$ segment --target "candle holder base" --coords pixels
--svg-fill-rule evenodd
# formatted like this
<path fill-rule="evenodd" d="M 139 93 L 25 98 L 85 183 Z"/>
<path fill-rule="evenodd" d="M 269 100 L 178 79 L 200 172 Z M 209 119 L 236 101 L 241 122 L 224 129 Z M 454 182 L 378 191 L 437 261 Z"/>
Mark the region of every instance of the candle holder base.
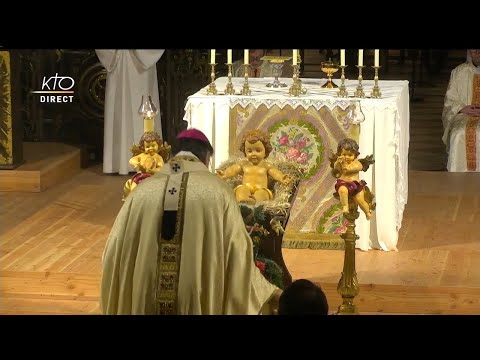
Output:
<path fill-rule="evenodd" d="M 250 66 L 249 64 L 245 64 L 243 65 L 244 69 L 244 78 L 245 80 L 241 91 L 240 92 L 241 96 L 242 95 L 248 96 L 251 95 L 251 92 L 248 80 L 249 76 L 249 70 Z"/>
<path fill-rule="evenodd" d="M 233 86 L 233 83 L 229 82 L 228 82 L 225 89 L 224 93 L 227 95 L 233 95 L 235 94 L 235 90 Z"/>
<path fill-rule="evenodd" d="M 365 94 L 363 88 L 362 82 L 363 80 L 362 71 L 364 66 L 358 65 L 357 64 L 358 71 L 359 69 L 358 81 L 358 85 L 355 92 L 354 91 L 354 96 L 358 98 L 365 98 Z"/>
<path fill-rule="evenodd" d="M 371 98 L 381 98 L 382 96 L 382 94 L 378 86 L 377 86 L 373 88 L 371 94 Z"/>
<path fill-rule="evenodd" d="M 249 96 L 251 95 L 251 91 L 248 83 L 244 83 L 242 90 L 240 92 L 241 95 Z"/>
<path fill-rule="evenodd" d="M 227 95 L 234 95 L 235 93 L 235 89 L 234 89 L 232 81 L 233 65 L 232 63 L 227 63 L 228 71 L 228 81 L 225 88 L 224 93 Z"/>
<path fill-rule="evenodd" d="M 341 71 L 341 84 L 339 88 L 338 95 L 338 97 L 347 98 L 348 96 L 348 91 L 346 90 L 345 81 L 345 68 L 348 66 L 344 65 L 340 65 Z"/>
<path fill-rule="evenodd" d="M 216 84 L 213 82 L 211 83 L 210 83 L 208 88 L 207 90 L 207 94 L 210 95 L 217 95 L 218 92 L 216 88 Z"/>
<path fill-rule="evenodd" d="M 215 81 L 215 69 L 216 63 L 212 63 L 210 64 L 211 68 L 211 75 L 210 73 L 211 78 L 211 82 L 207 90 L 207 95 L 217 95 L 218 92 L 217 91 Z"/>
<path fill-rule="evenodd" d="M 354 93 L 354 97 L 361 98 L 365 98 L 365 93 L 362 88 L 357 87 L 356 91 Z"/>
<path fill-rule="evenodd" d="M 374 98 L 381 98 L 382 96 L 378 83 L 379 77 L 378 78 L 378 73 L 380 66 L 373 66 L 375 72 L 374 79 L 374 86 L 371 93 L 371 97 Z"/>
<path fill-rule="evenodd" d="M 293 67 L 293 82 L 290 88 L 289 89 L 289 95 L 299 97 L 297 96 L 303 95 L 307 93 L 307 89 L 302 87 L 302 83 L 299 77 L 299 66 L 297 65 L 292 65 Z"/>

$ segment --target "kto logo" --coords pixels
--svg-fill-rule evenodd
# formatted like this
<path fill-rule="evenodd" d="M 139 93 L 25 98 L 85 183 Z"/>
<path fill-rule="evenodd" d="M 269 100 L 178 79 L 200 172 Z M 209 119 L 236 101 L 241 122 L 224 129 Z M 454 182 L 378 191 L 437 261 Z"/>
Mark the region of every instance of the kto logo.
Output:
<path fill-rule="evenodd" d="M 61 94 L 74 94 L 73 88 L 75 84 L 73 77 L 59 76 L 57 72 L 55 75 L 47 79 L 47 77 L 43 77 L 42 90 L 36 91 L 32 91 L 32 93 L 41 94 L 52 94 L 50 95 L 40 95 L 40 103 L 73 103 L 73 95 L 58 95 Z"/>

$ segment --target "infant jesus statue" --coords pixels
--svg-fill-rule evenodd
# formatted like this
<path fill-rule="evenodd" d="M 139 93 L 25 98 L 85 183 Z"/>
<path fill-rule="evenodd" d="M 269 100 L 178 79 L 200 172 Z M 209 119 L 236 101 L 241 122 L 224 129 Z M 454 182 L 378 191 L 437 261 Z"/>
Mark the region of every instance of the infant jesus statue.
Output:
<path fill-rule="evenodd" d="M 237 201 L 253 205 L 262 201 L 271 200 L 273 197 L 272 191 L 268 188 L 268 176 L 281 183 L 286 185 L 290 184 L 292 180 L 290 176 L 283 173 L 270 162 L 266 159 L 272 150 L 269 134 L 257 129 L 246 131 L 241 143 L 240 150 L 245 154 L 246 158 L 231 166 L 224 170 L 217 170 L 217 175 L 223 179 L 227 179 L 242 174 L 242 184 L 237 186 L 234 191 Z"/>

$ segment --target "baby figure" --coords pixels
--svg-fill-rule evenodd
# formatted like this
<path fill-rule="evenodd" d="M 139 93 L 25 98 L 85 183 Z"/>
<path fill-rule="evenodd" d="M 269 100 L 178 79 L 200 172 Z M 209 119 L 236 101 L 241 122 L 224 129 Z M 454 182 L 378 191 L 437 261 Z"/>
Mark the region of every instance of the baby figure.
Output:
<path fill-rule="evenodd" d="M 164 166 L 164 159 L 158 154 L 160 145 L 162 141 L 156 132 L 145 132 L 140 139 L 138 147 L 133 147 L 142 153 L 134 156 L 129 160 L 129 164 L 135 168 L 137 172 L 132 178 L 127 181 L 124 187 L 124 198 L 143 180 L 158 172 Z"/>
<path fill-rule="evenodd" d="M 217 170 L 217 175 L 223 179 L 227 179 L 242 173 L 242 184 L 238 186 L 233 190 L 237 201 L 251 204 L 272 199 L 273 197 L 272 191 L 268 187 L 268 176 L 270 176 L 275 180 L 283 184 L 289 184 L 292 180 L 290 176 L 284 174 L 271 163 L 265 159 L 269 155 L 272 150 L 268 133 L 255 129 L 247 132 L 244 136 L 241 143 L 240 150 L 245 154 L 246 158 L 224 170 Z"/>
<path fill-rule="evenodd" d="M 362 210 L 365 214 L 367 219 L 371 220 L 372 214 L 370 205 L 365 199 L 365 192 L 366 182 L 359 179 L 359 172 L 367 169 L 369 164 L 374 162 L 370 158 L 358 160 L 359 151 L 359 147 L 355 140 L 347 138 L 339 142 L 336 152 L 330 160 L 333 168 L 332 173 L 337 179 L 335 189 L 339 196 L 343 213 L 349 213 L 349 205 L 348 200 L 349 196 L 353 198 L 356 203 Z M 366 169 L 363 163 L 366 163 Z"/>

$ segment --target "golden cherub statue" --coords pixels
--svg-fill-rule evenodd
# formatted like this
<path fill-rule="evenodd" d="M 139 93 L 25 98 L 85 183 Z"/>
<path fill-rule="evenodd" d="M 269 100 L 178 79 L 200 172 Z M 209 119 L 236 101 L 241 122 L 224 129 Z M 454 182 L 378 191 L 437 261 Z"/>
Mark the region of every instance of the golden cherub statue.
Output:
<path fill-rule="evenodd" d="M 268 133 L 255 129 L 246 132 L 241 143 L 240 150 L 245 154 L 246 158 L 231 166 L 224 170 L 217 170 L 217 175 L 223 179 L 227 179 L 242 173 L 242 184 L 237 186 L 234 191 L 237 201 L 251 204 L 272 199 L 273 197 L 272 191 L 268 187 L 268 176 L 270 176 L 275 180 L 283 184 L 289 184 L 292 180 L 290 176 L 282 172 L 278 169 L 270 162 L 264 159 L 271 153 L 272 149 Z"/>
<path fill-rule="evenodd" d="M 168 156 L 171 146 L 165 142 L 162 147 L 162 141 L 159 135 L 153 131 L 147 131 L 142 136 L 138 145 L 133 145 L 131 149 L 133 156 L 129 161 L 129 164 L 135 168 L 137 172 L 134 176 L 125 183 L 123 193 L 123 201 L 128 195 L 141 181 L 157 173 L 163 166 L 165 161 L 168 160 Z"/>
<path fill-rule="evenodd" d="M 336 195 L 339 197 L 342 208 L 342 212 L 345 214 L 354 210 L 356 211 L 357 204 L 365 214 L 369 221 L 372 217 L 372 212 L 375 208 L 373 201 L 373 195 L 364 180 L 360 180 L 359 175 L 359 171 L 367 171 L 370 165 L 374 163 L 372 154 L 363 159 L 358 159 L 359 151 L 359 147 L 356 141 L 347 137 L 338 143 L 337 150 L 330 158 L 330 165 L 332 168 L 332 174 L 338 179 L 335 185 Z M 349 203 L 349 199 L 354 201 Z"/>

